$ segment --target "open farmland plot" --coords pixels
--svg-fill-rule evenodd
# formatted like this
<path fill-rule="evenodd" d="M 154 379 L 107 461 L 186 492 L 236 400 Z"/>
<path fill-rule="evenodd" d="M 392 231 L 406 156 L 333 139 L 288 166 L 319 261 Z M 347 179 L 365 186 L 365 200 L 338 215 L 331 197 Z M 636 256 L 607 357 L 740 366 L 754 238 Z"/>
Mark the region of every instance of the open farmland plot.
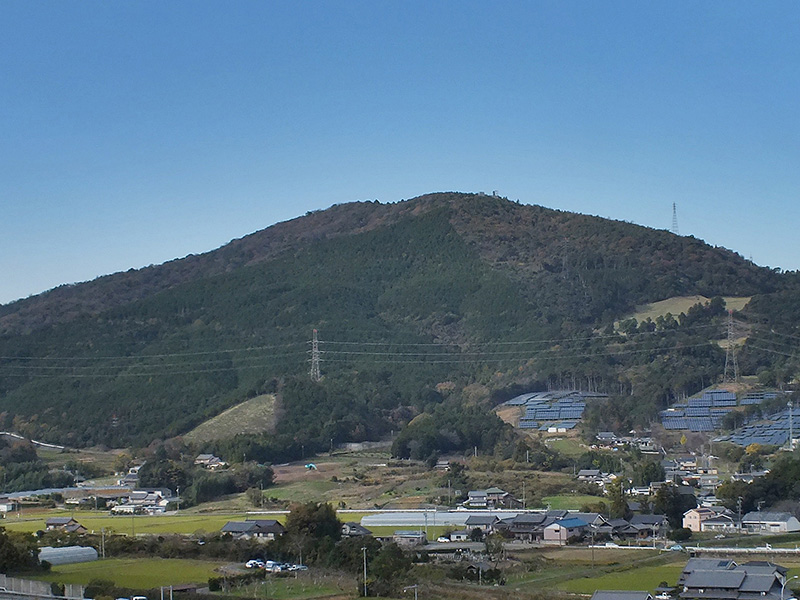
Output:
<path fill-rule="evenodd" d="M 244 520 L 248 518 L 273 518 L 282 521 L 286 519 L 286 514 L 270 514 L 266 513 L 252 514 L 194 514 L 143 516 L 111 516 L 107 514 L 89 513 L 79 513 L 73 514 L 62 511 L 57 512 L 53 511 L 34 519 L 26 519 L 19 521 L 9 518 L 4 521 L 4 526 L 11 531 L 34 532 L 45 529 L 45 520 L 53 516 L 72 516 L 90 531 L 99 532 L 104 529 L 108 532 L 124 534 L 163 534 L 167 533 L 190 534 L 200 531 L 209 532 L 219 531 L 228 520 Z"/>
<path fill-rule="evenodd" d="M 54 566 L 48 573 L 37 575 L 31 578 L 60 583 L 88 584 L 91 579 L 103 579 L 112 580 L 118 586 L 141 590 L 164 586 L 194 583 L 206 583 L 209 578 L 218 576 L 217 570 L 223 563 L 197 560 L 148 558 L 100 559 L 93 562 Z"/>
<path fill-rule="evenodd" d="M 675 584 L 685 565 L 685 559 L 679 563 L 656 566 L 646 566 L 636 567 L 595 576 L 589 575 L 579 578 L 573 578 L 558 584 L 558 588 L 568 592 L 582 594 L 590 594 L 599 589 L 628 590 L 645 590 L 651 592 L 663 582 L 671 586 Z"/>
<path fill-rule="evenodd" d="M 268 577 L 262 582 L 247 585 L 230 591 L 229 594 L 249 598 L 263 598 L 293 600 L 302 600 L 316 598 L 353 598 L 357 598 L 358 583 L 356 579 L 349 576 L 337 574 L 320 575 L 306 572 L 292 577 Z"/>
<path fill-rule="evenodd" d="M 548 506 L 552 509 L 578 510 L 582 507 L 588 504 L 596 504 L 602 501 L 606 501 L 604 497 L 600 496 L 595 496 L 575 494 L 564 494 L 560 495 L 543 497 L 541 503 L 544 506 Z"/>
<path fill-rule="evenodd" d="M 542 550 L 532 550 L 513 553 L 516 558 L 533 567 L 525 572 L 514 573 L 509 578 L 509 584 L 516 588 L 527 590 L 536 588 L 543 585 L 571 592 L 592 594 L 596 589 L 653 589 L 644 587 L 602 587 L 616 583 L 632 585 L 636 581 L 646 582 L 651 579 L 638 580 L 637 574 L 641 573 L 646 578 L 660 577 L 654 586 L 665 580 L 673 584 L 685 564 L 685 557 L 665 556 L 651 550 L 598 549 L 593 551 L 589 548 L 553 548 Z M 605 577 L 610 577 L 612 584 L 600 580 Z"/>

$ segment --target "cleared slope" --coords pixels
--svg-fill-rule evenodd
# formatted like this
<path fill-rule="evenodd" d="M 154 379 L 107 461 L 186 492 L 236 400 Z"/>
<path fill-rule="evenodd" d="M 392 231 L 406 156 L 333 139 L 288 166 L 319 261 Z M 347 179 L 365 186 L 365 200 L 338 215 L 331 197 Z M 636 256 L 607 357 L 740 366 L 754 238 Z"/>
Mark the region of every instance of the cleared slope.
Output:
<path fill-rule="evenodd" d="M 191 443 L 200 443 L 232 437 L 238 434 L 256 434 L 274 431 L 276 419 L 276 399 L 274 394 L 264 394 L 236 405 L 224 411 L 218 415 L 201 424 L 183 436 L 185 441 Z"/>

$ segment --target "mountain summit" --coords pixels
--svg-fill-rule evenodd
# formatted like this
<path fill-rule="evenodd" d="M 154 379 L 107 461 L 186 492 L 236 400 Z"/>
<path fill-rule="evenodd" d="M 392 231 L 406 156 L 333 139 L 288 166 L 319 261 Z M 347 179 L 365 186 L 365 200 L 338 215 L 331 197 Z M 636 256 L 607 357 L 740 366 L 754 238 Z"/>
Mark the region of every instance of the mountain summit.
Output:
<path fill-rule="evenodd" d="M 677 296 L 755 296 L 793 289 L 794 282 L 781 274 L 756 266 L 729 250 L 711 247 L 700 240 L 621 222 L 527 205 L 483 194 L 438 193 L 390 204 L 365 202 L 337 205 L 248 235 L 211 252 L 56 289 L 0 307 L 0 409 L 8 427 L 47 439 L 82 445 L 101 442 L 115 445 L 179 434 L 237 402 L 282 387 L 288 377 L 306 378 L 310 333 L 317 328 L 323 341 L 321 359 L 329 381 L 386 372 L 405 381 L 396 389 L 422 388 L 453 377 L 480 379 L 489 371 L 505 373 L 503 381 L 541 379 L 545 369 L 529 362 L 559 339 L 592 339 L 638 305 Z M 616 375 L 598 364 L 593 381 L 614 380 Z M 381 399 L 387 412 L 405 404 L 404 398 Z M 524 355 L 511 351 L 527 343 Z"/>

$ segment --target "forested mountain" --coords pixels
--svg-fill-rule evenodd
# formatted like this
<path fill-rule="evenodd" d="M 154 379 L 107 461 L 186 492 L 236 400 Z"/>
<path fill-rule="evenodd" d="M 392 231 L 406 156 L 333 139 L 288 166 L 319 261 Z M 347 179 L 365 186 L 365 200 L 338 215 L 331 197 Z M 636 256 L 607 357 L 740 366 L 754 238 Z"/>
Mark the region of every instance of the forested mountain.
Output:
<path fill-rule="evenodd" d="M 374 438 L 401 427 L 421 411 L 445 416 L 462 404 L 487 405 L 520 386 L 577 385 L 646 400 L 642 417 L 673 394 L 693 391 L 717 377 L 723 363 L 720 348 L 708 341 L 721 338 L 724 308 L 718 303 L 670 320 L 636 326 L 621 335 L 612 324 L 638 304 L 684 295 L 790 298 L 799 288 L 796 276 L 758 267 L 729 250 L 711 247 L 699 240 L 620 222 L 525 205 L 486 195 L 441 193 L 390 204 L 364 202 L 336 206 L 254 233 L 212 252 L 57 289 L 0 308 L 0 425 L 40 438 L 77 445 L 147 443 L 155 438 L 177 435 L 236 402 L 269 391 L 277 391 L 282 409 L 276 433 L 260 443 L 274 453 L 327 446 L 332 441 Z M 322 382 L 308 381 L 311 330 L 319 330 Z M 771 354 L 752 361 L 753 368 L 771 368 Z M 760 327 L 781 317 L 759 312 Z"/>

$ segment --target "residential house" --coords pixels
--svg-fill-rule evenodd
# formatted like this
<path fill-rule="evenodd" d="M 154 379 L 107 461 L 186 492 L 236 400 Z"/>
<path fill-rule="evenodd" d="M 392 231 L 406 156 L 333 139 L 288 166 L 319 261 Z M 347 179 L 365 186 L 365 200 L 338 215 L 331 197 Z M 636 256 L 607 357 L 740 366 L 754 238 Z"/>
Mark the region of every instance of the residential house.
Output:
<path fill-rule="evenodd" d="M 497 487 L 491 487 L 485 490 L 487 497 L 487 503 L 490 508 L 512 508 L 516 505 L 520 504 L 511 494 Z"/>
<path fill-rule="evenodd" d="M 756 480 L 765 476 L 769 471 L 754 471 L 756 472 L 744 473 L 736 473 L 731 476 L 731 481 L 742 481 L 749 484 Z"/>
<path fill-rule="evenodd" d="M 707 559 L 690 559 L 677 584 L 682 587 L 680 598 L 687 600 L 783 600 L 784 596 L 787 568 L 764 561 L 753 561 L 738 566 L 733 560 Z"/>
<path fill-rule="evenodd" d="M 617 436 L 612 432 L 598 432 L 596 436 L 596 440 L 600 443 L 604 445 L 614 445 L 617 441 Z"/>
<path fill-rule="evenodd" d="M 274 519 L 247 519 L 245 523 L 255 523 L 258 529 L 258 537 L 264 538 L 268 540 L 273 540 L 281 536 L 286 533 L 286 528 L 281 523 Z"/>
<path fill-rule="evenodd" d="M 663 515 L 633 515 L 630 520 L 630 524 L 638 528 L 640 537 L 651 537 L 662 538 L 666 536 L 670 529 L 667 517 Z"/>
<path fill-rule="evenodd" d="M 155 488 L 133 490 L 129 492 L 126 498 L 121 498 L 121 503 L 111 508 L 112 514 L 157 514 L 166 512 L 166 508 L 172 500 L 172 493 L 169 489 Z"/>
<path fill-rule="evenodd" d="M 564 545 L 568 543 L 571 539 L 581 537 L 588 527 L 587 523 L 581 519 L 575 518 L 566 518 L 554 522 L 544 528 L 544 534 L 543 538 L 545 543 Z"/>
<path fill-rule="evenodd" d="M 495 524 L 499 522 L 498 517 L 491 515 L 472 515 L 467 518 L 465 523 L 467 530 L 471 532 L 475 529 L 479 529 L 486 534 L 490 534 L 494 532 Z"/>
<path fill-rule="evenodd" d="M 578 472 L 577 477 L 578 481 L 586 482 L 595 483 L 602 481 L 602 472 L 598 469 L 583 469 Z"/>
<path fill-rule="evenodd" d="M 704 522 L 717 516 L 717 511 L 707 507 L 697 507 L 686 511 L 683 515 L 682 524 L 683 528 L 689 529 L 693 532 L 700 532 L 704 530 L 703 527 Z"/>
<path fill-rule="evenodd" d="M 87 532 L 87 529 L 79 523 L 74 518 L 68 517 L 54 517 L 47 519 L 45 524 L 46 530 L 50 531 L 54 530 L 58 530 L 70 533 L 77 533 L 81 534 Z"/>
<path fill-rule="evenodd" d="M 229 521 L 222 527 L 221 532 L 230 535 L 236 539 L 256 539 L 262 541 L 269 541 L 275 539 L 287 531 L 278 521 L 272 519 L 254 520 L 244 521 Z"/>
<path fill-rule="evenodd" d="M 210 470 L 215 470 L 223 468 L 227 466 L 227 463 L 219 458 L 212 454 L 200 454 L 195 458 L 194 464 Z"/>
<path fill-rule="evenodd" d="M 770 512 L 754 511 L 746 514 L 742 519 L 742 526 L 749 533 L 783 533 L 800 531 L 800 521 L 795 517 L 789 513 L 783 512 Z"/>
<path fill-rule="evenodd" d="M 468 499 L 463 504 L 464 507 L 471 509 L 515 508 L 521 506 L 521 502 L 516 499 L 508 492 L 496 487 L 492 487 L 485 490 L 473 490 L 468 492 Z"/>
<path fill-rule="evenodd" d="M 702 524 L 702 531 L 707 532 L 723 532 L 733 533 L 739 530 L 739 524 L 732 514 L 718 513 L 715 517 L 705 520 Z"/>
<path fill-rule="evenodd" d="M 517 540 L 528 542 L 540 541 L 543 537 L 544 533 L 544 527 L 555 521 L 555 517 L 549 517 L 543 513 L 522 513 L 510 519 L 505 520 L 495 525 L 495 529 L 504 529 Z"/>
<path fill-rule="evenodd" d="M 450 540 L 453 542 L 463 542 L 470 541 L 470 536 L 471 532 L 466 529 L 461 530 L 457 530 L 450 533 Z"/>
<path fill-rule="evenodd" d="M 462 504 L 466 507 L 472 509 L 488 509 L 488 496 L 485 490 L 473 490 L 468 492 L 468 499 Z"/>

